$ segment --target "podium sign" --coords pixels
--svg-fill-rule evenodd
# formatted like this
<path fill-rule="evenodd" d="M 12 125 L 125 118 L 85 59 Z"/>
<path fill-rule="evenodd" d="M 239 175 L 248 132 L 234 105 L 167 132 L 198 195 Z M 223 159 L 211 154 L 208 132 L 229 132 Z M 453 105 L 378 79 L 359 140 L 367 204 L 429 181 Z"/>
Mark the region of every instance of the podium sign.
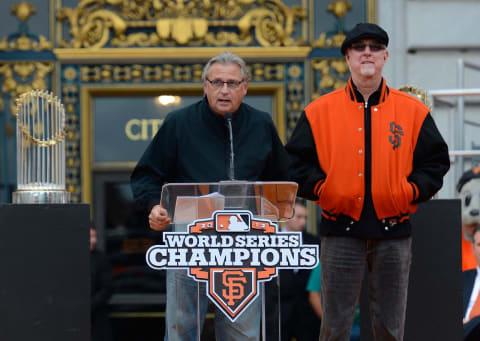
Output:
<path fill-rule="evenodd" d="M 173 223 L 173 231 L 163 232 L 163 245 L 154 245 L 146 252 L 146 262 L 152 269 L 185 269 L 187 276 L 197 282 L 197 336 L 199 340 L 202 322 L 199 316 L 200 295 L 205 296 L 234 324 L 251 304 L 261 296 L 262 340 L 266 340 L 266 314 L 266 304 L 264 284 L 277 276 L 278 269 L 310 269 L 318 264 L 319 251 L 317 245 L 303 245 L 301 232 L 279 232 L 276 222 L 289 220 L 293 215 L 293 210 L 298 184 L 291 182 L 259 182 L 225 181 L 216 183 L 189 183 L 167 184 L 162 188 L 161 203 L 168 213 Z M 167 296 L 176 303 L 185 299 L 180 291 L 174 297 L 167 292 Z M 279 315 L 280 308 L 268 306 L 269 311 Z M 205 283 L 205 292 L 200 290 L 200 283 Z M 277 317 L 279 330 L 280 321 Z"/>
<path fill-rule="evenodd" d="M 211 218 L 193 221 L 188 227 L 188 232 L 164 232 L 164 245 L 154 245 L 147 251 L 146 258 L 148 265 L 154 269 L 188 269 L 188 275 L 195 280 L 206 282 L 206 295 L 233 323 L 241 314 L 259 295 L 261 282 L 268 281 L 277 276 L 277 269 L 311 269 L 317 265 L 319 253 L 318 245 L 303 245 L 301 232 L 277 232 L 277 225 L 269 220 L 256 218 L 250 211 L 240 210 L 220 210 L 214 212 Z"/>

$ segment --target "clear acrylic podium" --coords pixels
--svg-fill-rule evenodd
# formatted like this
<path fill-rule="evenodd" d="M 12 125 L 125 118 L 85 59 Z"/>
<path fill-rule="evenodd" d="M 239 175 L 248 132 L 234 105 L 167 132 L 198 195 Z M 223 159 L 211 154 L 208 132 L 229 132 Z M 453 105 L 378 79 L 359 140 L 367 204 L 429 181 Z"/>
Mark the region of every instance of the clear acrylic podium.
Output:
<path fill-rule="evenodd" d="M 213 217 L 215 212 L 243 211 L 239 213 L 252 212 L 246 216 L 258 225 L 267 220 L 274 223 L 289 220 L 293 215 L 293 211 L 298 185 L 293 182 L 257 182 L 235 181 L 223 181 L 216 183 L 173 183 L 164 185 L 162 189 L 161 204 L 167 211 L 172 221 L 172 231 L 178 233 L 187 233 L 192 222 L 203 220 L 207 223 Z M 280 336 L 280 305 L 278 288 L 274 285 L 270 286 L 270 280 L 259 281 L 260 294 L 253 301 L 261 299 L 261 323 L 259 340 L 277 340 Z M 200 295 L 205 295 L 206 291 L 197 279 L 197 297 L 196 308 L 197 340 L 200 340 L 202 325 L 206 322 L 200 320 Z M 266 284 L 269 290 L 275 290 L 274 299 L 267 299 Z M 217 307 L 215 314 L 224 313 L 218 309 L 221 305 L 213 302 Z M 257 269 L 253 272 L 260 274 L 263 269 Z M 266 233 L 256 230 L 252 229 L 252 233 Z M 271 282 L 278 280 L 271 275 Z M 202 268 L 195 268 L 196 271 L 201 272 Z M 274 270 L 277 275 L 276 269 L 269 269 L 270 273 Z M 176 302 L 183 297 L 176 297 Z M 211 301 L 213 301 L 209 293 L 207 293 Z M 233 232 L 230 236 L 237 236 Z M 187 268 L 187 273 L 192 270 Z M 230 321 L 235 322 L 230 316 Z M 208 281 L 208 287 L 212 287 Z"/>

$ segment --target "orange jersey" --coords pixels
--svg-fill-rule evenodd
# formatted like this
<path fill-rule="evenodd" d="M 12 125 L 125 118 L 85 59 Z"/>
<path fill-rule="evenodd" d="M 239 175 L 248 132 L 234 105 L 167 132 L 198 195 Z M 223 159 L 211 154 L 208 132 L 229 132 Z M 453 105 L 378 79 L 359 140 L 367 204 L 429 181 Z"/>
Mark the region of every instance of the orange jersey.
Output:
<path fill-rule="evenodd" d="M 473 269 L 477 268 L 477 265 L 476 260 L 473 253 L 472 247 L 472 243 L 467 241 L 462 232 L 462 271 L 470 270 Z"/>

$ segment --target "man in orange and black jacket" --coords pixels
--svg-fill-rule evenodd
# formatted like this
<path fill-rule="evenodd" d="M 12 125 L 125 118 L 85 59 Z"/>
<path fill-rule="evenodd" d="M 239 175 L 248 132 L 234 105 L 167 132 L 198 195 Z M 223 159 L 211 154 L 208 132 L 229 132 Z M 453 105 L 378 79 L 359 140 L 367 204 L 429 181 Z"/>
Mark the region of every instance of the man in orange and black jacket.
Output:
<path fill-rule="evenodd" d="M 450 165 L 447 146 L 439 132 L 426 106 L 412 96 L 388 87 L 382 75 L 383 67 L 388 58 L 388 34 L 378 25 L 361 23 L 349 32 L 341 48 L 352 73 L 347 86 L 320 97 L 305 108 L 286 147 L 292 162 L 292 179 L 299 183 L 299 196 L 316 201 L 322 208 L 322 220 L 320 226 L 321 246 L 323 318 L 319 340 L 348 340 L 366 263 L 368 265 L 373 330 L 377 340 L 403 340 L 408 278 L 411 259 L 411 227 L 408 216 L 416 210 L 418 203 L 430 199 L 441 187 Z"/>

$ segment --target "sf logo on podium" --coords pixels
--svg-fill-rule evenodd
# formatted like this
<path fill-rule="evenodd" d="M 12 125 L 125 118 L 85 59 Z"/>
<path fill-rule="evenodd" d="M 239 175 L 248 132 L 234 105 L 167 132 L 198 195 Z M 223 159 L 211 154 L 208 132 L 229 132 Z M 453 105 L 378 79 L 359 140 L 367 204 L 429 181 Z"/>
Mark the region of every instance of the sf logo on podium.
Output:
<path fill-rule="evenodd" d="M 269 281 L 277 275 L 277 269 L 310 269 L 318 265 L 319 245 L 304 245 L 301 232 L 277 232 L 277 225 L 268 220 L 254 218 L 250 211 L 242 210 L 220 210 L 213 213 L 211 218 L 197 220 L 188 225 L 188 232 L 164 232 L 164 245 L 155 245 L 149 248 L 146 254 L 146 263 L 155 270 L 172 269 L 188 269 L 188 275 L 197 281 L 206 282 L 206 295 L 233 323 L 258 296 L 261 282 Z"/>
<path fill-rule="evenodd" d="M 222 289 L 222 297 L 227 300 L 227 303 L 230 307 L 235 305 L 235 300 L 239 300 L 244 297 L 245 287 L 247 280 L 245 276 L 245 272 L 241 270 L 224 270 L 222 273 L 222 284 L 227 289 Z"/>

